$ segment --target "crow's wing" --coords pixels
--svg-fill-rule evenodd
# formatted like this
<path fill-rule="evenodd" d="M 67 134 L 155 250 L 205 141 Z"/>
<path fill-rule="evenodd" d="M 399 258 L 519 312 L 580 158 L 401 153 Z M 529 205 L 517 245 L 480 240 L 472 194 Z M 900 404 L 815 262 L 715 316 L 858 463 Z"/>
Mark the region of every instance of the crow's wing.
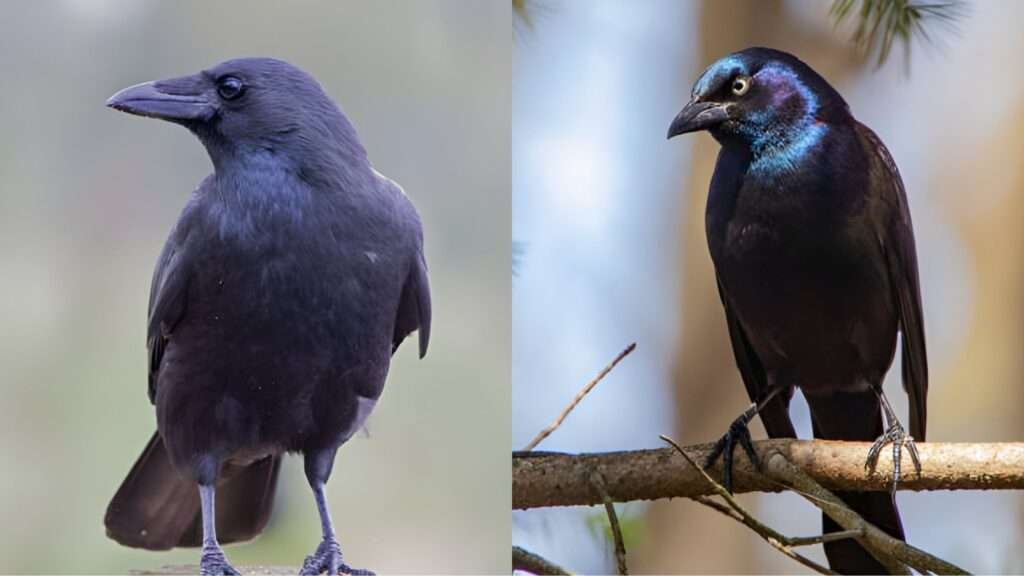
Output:
<path fill-rule="evenodd" d="M 147 347 L 149 352 L 148 375 L 148 391 L 150 400 L 155 403 L 158 376 L 164 351 L 169 337 L 184 315 L 187 305 L 187 296 L 189 280 L 191 274 L 186 246 L 190 216 L 205 185 L 205 180 L 184 209 L 161 252 L 152 279 L 149 302 L 147 336 Z"/>
<path fill-rule="evenodd" d="M 900 327 L 902 338 L 902 373 L 903 385 L 910 398 L 910 433 L 916 440 L 924 441 L 926 436 L 926 404 L 928 384 L 927 358 L 915 243 L 910 213 L 905 191 L 898 169 L 881 140 L 867 126 L 857 123 L 857 131 L 871 164 L 870 173 L 870 195 L 879 208 L 872 215 L 886 263 L 894 300 L 898 306 Z"/>
<path fill-rule="evenodd" d="M 393 353 L 410 332 L 418 330 L 419 334 L 419 354 L 421 358 L 426 354 L 429 341 L 431 317 L 431 304 L 429 284 L 426 265 L 422 250 L 418 250 L 415 260 L 403 286 L 395 327 L 393 339 Z"/>
<path fill-rule="evenodd" d="M 423 358 L 427 351 L 430 336 L 431 320 L 431 300 L 427 266 L 424 255 L 422 225 L 417 211 L 400 186 L 395 182 L 375 171 L 374 172 L 383 188 L 395 204 L 396 212 L 402 220 L 402 229 L 407 233 L 415 252 L 412 263 L 404 281 L 393 333 L 393 354 L 405 338 L 414 331 L 419 332 L 419 357 Z"/>
<path fill-rule="evenodd" d="M 768 384 L 766 374 L 760 360 L 749 342 L 742 326 L 732 310 L 720 278 L 718 284 L 719 292 L 726 315 L 729 334 L 737 366 L 751 401 L 758 402 L 768 393 Z M 787 392 L 783 391 L 759 411 L 759 415 L 768 435 L 773 438 L 786 437 L 797 437 L 788 412 Z"/>

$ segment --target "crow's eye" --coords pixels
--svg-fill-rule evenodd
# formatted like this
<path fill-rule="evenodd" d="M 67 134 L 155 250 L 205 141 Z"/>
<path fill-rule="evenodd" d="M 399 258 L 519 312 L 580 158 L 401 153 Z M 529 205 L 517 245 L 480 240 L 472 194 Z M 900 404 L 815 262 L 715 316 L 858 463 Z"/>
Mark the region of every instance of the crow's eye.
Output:
<path fill-rule="evenodd" d="M 739 76 L 732 80 L 731 89 L 732 93 L 738 96 L 742 96 L 749 90 L 751 83 L 751 79 L 744 76 Z"/>
<path fill-rule="evenodd" d="M 217 90 L 220 97 L 226 100 L 232 100 L 240 96 L 244 90 L 244 85 L 240 79 L 232 76 L 225 76 L 218 80 L 217 86 Z"/>

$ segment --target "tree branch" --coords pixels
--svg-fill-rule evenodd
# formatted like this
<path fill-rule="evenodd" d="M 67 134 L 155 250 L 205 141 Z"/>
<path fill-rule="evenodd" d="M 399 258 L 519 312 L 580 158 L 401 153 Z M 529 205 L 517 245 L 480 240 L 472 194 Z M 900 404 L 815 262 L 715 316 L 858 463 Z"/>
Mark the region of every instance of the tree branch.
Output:
<path fill-rule="evenodd" d="M 795 539 L 787 537 L 758 520 L 743 507 L 726 488 L 717 482 L 695 461 L 689 456 L 685 450 L 669 437 L 662 435 L 661 438 L 673 446 L 692 468 L 697 470 L 706 483 L 711 487 L 716 494 L 726 501 L 726 506 L 706 496 L 695 497 L 696 501 L 744 524 L 772 546 L 785 555 L 811 569 L 822 574 L 836 574 L 829 569 L 792 550 L 792 546 L 808 544 L 808 538 Z"/>
<path fill-rule="evenodd" d="M 513 546 L 512 550 L 513 570 L 523 571 L 539 575 L 546 575 L 567 576 L 571 574 L 563 568 L 536 554 L 528 551 L 518 546 Z"/>
<path fill-rule="evenodd" d="M 790 486 L 798 493 L 827 514 L 846 530 L 860 531 L 863 535 L 857 539 L 892 573 L 907 573 L 905 565 L 913 568 L 921 573 L 952 574 L 960 575 L 969 573 L 961 568 L 891 536 L 868 522 L 848 507 L 837 497 L 792 463 L 779 451 L 773 450 L 767 456 L 764 467 L 767 474 L 773 478 Z"/>
<path fill-rule="evenodd" d="M 602 476 L 608 496 L 615 502 L 710 495 L 715 493 L 698 471 L 679 458 L 672 448 L 574 455 L 548 452 L 513 453 L 513 508 L 518 509 L 555 506 L 598 505 L 604 501 L 593 489 L 590 477 L 595 470 Z M 898 486 L 902 490 L 979 490 L 1024 489 L 1024 443 L 919 443 L 918 447 L 922 465 L 921 476 L 907 475 Z M 778 439 L 755 442 L 755 448 L 763 462 L 774 450 L 827 490 L 888 491 L 890 487 L 892 460 L 881 458 L 874 473 L 865 472 L 864 463 L 870 443 Z M 742 451 L 736 451 L 734 462 L 734 492 L 775 492 L 785 489 L 778 481 L 757 472 Z M 684 447 L 685 452 L 697 462 L 703 461 L 711 444 Z M 720 465 L 708 471 L 720 476 Z M 904 470 L 912 469 L 908 457 Z"/>

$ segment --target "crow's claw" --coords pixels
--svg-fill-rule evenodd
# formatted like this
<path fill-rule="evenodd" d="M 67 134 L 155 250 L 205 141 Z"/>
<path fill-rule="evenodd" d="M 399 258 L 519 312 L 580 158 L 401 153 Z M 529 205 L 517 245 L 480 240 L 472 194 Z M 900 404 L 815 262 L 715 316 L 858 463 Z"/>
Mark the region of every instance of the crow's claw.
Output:
<path fill-rule="evenodd" d="M 723 485 L 731 494 L 733 491 L 732 476 L 733 454 L 735 446 L 739 444 L 757 469 L 761 470 L 761 462 L 753 446 L 748 426 L 750 416 L 746 412 L 731 423 L 728 430 L 715 444 L 705 460 L 704 467 L 709 468 L 714 465 L 720 455 L 723 459 Z"/>
<path fill-rule="evenodd" d="M 302 576 L 312 576 L 326 573 L 333 576 L 339 574 L 346 574 L 354 576 L 374 576 L 375 573 L 369 570 L 353 568 L 344 563 L 342 556 L 340 545 L 336 539 L 331 538 L 323 540 L 314 554 L 307 556 L 299 573 Z"/>
<path fill-rule="evenodd" d="M 238 576 L 241 574 L 227 562 L 222 550 L 219 546 L 204 546 L 201 557 L 200 566 L 200 576 Z"/>

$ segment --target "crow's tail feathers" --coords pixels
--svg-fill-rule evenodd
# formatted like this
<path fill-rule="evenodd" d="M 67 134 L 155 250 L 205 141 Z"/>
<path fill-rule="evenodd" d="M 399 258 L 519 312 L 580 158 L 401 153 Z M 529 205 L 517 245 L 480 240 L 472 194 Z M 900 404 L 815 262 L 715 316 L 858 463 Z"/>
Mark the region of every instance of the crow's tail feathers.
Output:
<path fill-rule="evenodd" d="M 164 550 L 176 547 L 196 547 L 202 545 L 202 523 L 197 485 L 193 481 L 178 474 L 172 465 L 159 433 L 155 433 L 109 504 L 104 520 L 108 536 L 122 545 L 153 550 Z M 269 520 L 281 461 L 280 456 L 270 456 L 246 466 L 225 465 L 218 483 L 216 501 L 216 522 L 218 541 L 223 544 L 251 539 L 261 533 Z"/>
<path fill-rule="evenodd" d="M 815 438 L 834 440 L 873 441 L 883 433 L 882 413 L 878 398 L 872 390 L 854 393 L 842 393 L 838 392 L 820 396 L 806 396 L 811 411 Z M 891 494 L 880 492 L 836 492 L 837 496 L 866 520 L 893 537 L 904 540 L 905 536 L 895 501 Z M 830 567 L 841 574 L 884 574 L 888 571 L 869 552 L 853 539 L 825 543 L 824 548 Z M 823 513 L 823 533 L 842 531 L 841 527 Z"/>

